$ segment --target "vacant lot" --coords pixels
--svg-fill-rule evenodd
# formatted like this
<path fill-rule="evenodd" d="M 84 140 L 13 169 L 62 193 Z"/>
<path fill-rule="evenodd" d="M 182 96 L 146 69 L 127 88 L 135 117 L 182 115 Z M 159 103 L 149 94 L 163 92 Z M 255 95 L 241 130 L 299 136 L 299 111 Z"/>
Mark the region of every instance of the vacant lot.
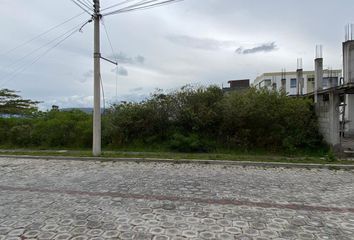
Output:
<path fill-rule="evenodd" d="M 97 162 L 28 160 L 0 158 L 0 239 L 231 239 L 354 239 L 354 172 L 346 171 L 247 168 L 228 166 L 174 164 Z"/>

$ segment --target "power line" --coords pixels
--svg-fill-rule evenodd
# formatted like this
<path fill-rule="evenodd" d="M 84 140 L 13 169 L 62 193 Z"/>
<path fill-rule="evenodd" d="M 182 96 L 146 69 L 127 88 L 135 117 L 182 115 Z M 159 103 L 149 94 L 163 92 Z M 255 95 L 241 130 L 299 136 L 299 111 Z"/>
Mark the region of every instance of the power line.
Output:
<path fill-rule="evenodd" d="M 82 23 L 79 24 L 67 31 L 50 41 L 44 45 L 35 49 L 21 57 L 21 58 L 2 68 L 8 68 L 12 66 L 18 64 L 16 63 L 20 63 L 28 57 L 44 48 L 61 38 L 67 34 L 71 32 L 75 29 L 82 25 Z"/>
<path fill-rule="evenodd" d="M 105 33 L 111 49 L 113 55 L 113 59 L 114 57 L 117 64 L 118 62 L 117 56 L 114 50 L 112 42 L 108 33 L 108 31 L 104 22 L 104 19 L 102 19 L 102 24 L 104 28 Z M 117 99 L 118 85 L 118 64 L 115 69 L 115 75 L 116 91 L 116 97 Z"/>
<path fill-rule="evenodd" d="M 93 2 L 90 0 L 84 0 L 82 1 L 86 2 L 86 4 L 92 8 L 92 11 L 94 11 L 94 9 Z"/>
<path fill-rule="evenodd" d="M 164 5 L 175 3 L 182 1 L 185 1 L 183 0 L 169 0 L 158 3 L 152 4 L 146 6 L 132 7 L 134 8 L 128 7 L 103 14 L 103 16 L 105 16 L 117 14 L 128 12 L 136 11 L 139 10 L 143 10 L 158 7 Z M 145 5 L 146 3 L 145 4 L 141 4 L 141 5 Z"/>
<path fill-rule="evenodd" d="M 93 7 L 92 2 L 93 1 L 87 0 L 81 0 L 84 2 L 88 5 L 92 7 Z"/>
<path fill-rule="evenodd" d="M 106 109 L 105 104 L 105 96 L 103 82 L 101 74 L 100 75 L 100 80 L 102 93 L 103 103 L 103 114 L 105 111 L 105 107 Z"/>
<path fill-rule="evenodd" d="M 57 47 L 62 43 L 73 35 L 80 30 L 77 27 L 75 30 L 71 31 L 71 33 L 54 45 L 38 56 L 30 63 L 26 65 L 25 65 L 21 68 L 17 69 L 17 71 L 13 72 L 11 77 L 4 80 L 0 85 L 0 87 L 1 87 L 9 81 L 11 80 L 20 73 L 27 69 L 27 68 L 31 66 L 37 62 L 43 57 L 51 51 Z"/>
<path fill-rule="evenodd" d="M 91 3 L 86 2 L 88 1 L 80 0 L 75 0 L 80 3 L 84 6 L 90 10 L 93 10 L 93 5 L 92 7 Z"/>
<path fill-rule="evenodd" d="M 114 57 L 117 63 L 118 62 L 117 59 L 117 57 L 114 50 L 112 42 L 109 35 L 105 24 L 103 18 L 102 21 L 101 21 L 104 28 L 105 33 L 111 49 L 113 55 L 113 59 Z"/>
<path fill-rule="evenodd" d="M 88 4 L 85 2 L 81 0 L 75 0 L 82 5 L 84 7 L 90 11 L 93 11 L 93 7 L 89 4 Z"/>
<path fill-rule="evenodd" d="M 137 0 L 125 0 L 125 1 L 118 3 L 102 9 L 101 11 L 103 11 L 113 8 L 117 6 L 123 5 L 130 2 L 135 1 Z"/>
<path fill-rule="evenodd" d="M 155 2 L 162 1 L 160 0 L 139 0 L 141 1 L 134 0 L 137 1 L 136 3 L 129 5 L 119 9 L 113 11 L 113 12 L 123 10 L 129 9 L 135 7 L 143 6 L 150 3 L 150 4 Z M 105 14 L 104 12 L 103 14 Z"/>
<path fill-rule="evenodd" d="M 90 12 L 84 7 L 80 4 L 74 0 L 71 0 L 72 2 L 84 11 L 90 15 L 92 15 L 92 13 Z"/>
<path fill-rule="evenodd" d="M 29 40 L 24 42 L 13 48 L 5 52 L 1 53 L 0 52 L 0 56 L 2 56 L 12 52 L 36 40 L 54 30 L 79 17 L 85 13 L 83 12 L 70 18 L 59 24 L 52 27 L 38 35 Z"/>

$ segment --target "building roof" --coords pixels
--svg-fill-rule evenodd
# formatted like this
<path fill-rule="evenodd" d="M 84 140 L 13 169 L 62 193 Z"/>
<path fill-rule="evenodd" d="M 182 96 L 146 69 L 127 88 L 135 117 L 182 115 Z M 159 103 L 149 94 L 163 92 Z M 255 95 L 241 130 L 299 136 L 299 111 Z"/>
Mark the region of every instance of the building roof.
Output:
<path fill-rule="evenodd" d="M 250 81 L 250 79 L 242 79 L 238 80 L 232 80 L 228 81 L 229 85 L 231 83 L 245 81 Z"/>

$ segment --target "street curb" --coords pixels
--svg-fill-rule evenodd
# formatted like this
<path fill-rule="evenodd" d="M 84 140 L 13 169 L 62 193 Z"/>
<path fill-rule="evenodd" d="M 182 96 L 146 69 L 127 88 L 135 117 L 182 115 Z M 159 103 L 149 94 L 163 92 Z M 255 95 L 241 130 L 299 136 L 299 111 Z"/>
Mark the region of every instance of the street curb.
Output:
<path fill-rule="evenodd" d="M 80 161 L 86 161 L 117 162 L 123 162 L 146 163 L 163 163 L 186 164 L 199 164 L 222 165 L 229 165 L 245 167 L 251 167 L 274 168 L 286 168 L 309 169 L 319 169 L 342 170 L 354 170 L 354 165 L 328 164 L 318 164 L 296 163 L 267 162 L 259 162 L 241 161 L 219 160 L 213 160 L 191 159 L 169 159 L 147 158 L 122 158 L 88 157 L 80 157 L 58 156 L 41 156 L 19 155 L 0 155 L 0 158 L 25 159 L 55 160 Z"/>

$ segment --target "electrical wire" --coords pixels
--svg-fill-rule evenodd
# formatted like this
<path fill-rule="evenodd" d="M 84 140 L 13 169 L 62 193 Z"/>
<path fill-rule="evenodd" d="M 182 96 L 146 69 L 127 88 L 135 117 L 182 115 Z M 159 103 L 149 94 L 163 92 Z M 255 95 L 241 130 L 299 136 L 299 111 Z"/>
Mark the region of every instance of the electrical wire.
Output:
<path fill-rule="evenodd" d="M 83 12 L 81 13 L 76 15 L 64 21 L 59 24 L 52 27 L 45 31 L 34 37 L 29 40 L 26 41 L 11 49 L 6 51 L 7 52 L 0 53 L 0 56 L 6 55 L 28 44 L 34 41 L 56 29 L 77 18 L 83 15 L 85 13 Z"/>
<path fill-rule="evenodd" d="M 139 0 L 141 1 L 135 0 L 136 2 L 135 3 L 124 7 L 113 11 L 112 12 L 118 11 L 125 10 L 135 7 L 143 6 L 150 3 L 150 4 L 155 2 L 162 1 L 160 0 Z M 104 12 L 103 14 L 105 14 Z"/>
<path fill-rule="evenodd" d="M 89 11 L 93 11 L 94 10 L 92 6 L 91 5 L 86 3 L 87 2 L 83 2 L 82 0 L 76 0 L 77 2 L 82 4 L 82 6 L 83 6 L 89 10 Z"/>
<path fill-rule="evenodd" d="M 105 33 L 111 49 L 113 58 L 114 58 L 117 64 L 116 68 L 115 69 L 115 75 L 116 91 L 116 99 L 118 94 L 117 92 L 119 91 L 117 90 L 118 88 L 118 62 L 117 55 L 115 53 L 111 39 L 108 33 L 108 31 L 103 18 L 102 17 L 102 21 L 101 21 L 104 28 Z"/>
<path fill-rule="evenodd" d="M 17 64 L 22 62 L 27 58 L 35 53 L 48 46 L 54 42 L 61 38 L 67 34 L 71 32 L 75 29 L 82 25 L 82 22 L 74 27 L 60 35 L 47 43 L 46 44 L 39 47 L 26 54 L 19 59 L 13 62 L 6 66 L 2 67 L 3 68 L 9 68 Z"/>
<path fill-rule="evenodd" d="M 3 81 L 0 85 L 0 87 L 4 86 L 7 82 L 11 80 L 20 73 L 21 73 L 29 67 L 33 65 L 37 62 L 43 57 L 51 51 L 57 47 L 66 40 L 72 36 L 76 33 L 80 31 L 79 30 L 77 27 L 75 30 L 71 31 L 71 33 L 66 36 L 66 37 L 62 39 L 54 45 L 38 56 L 33 61 L 26 65 L 21 68 L 17 69 L 17 71 L 13 72 L 11 77 L 8 78 Z"/>
<path fill-rule="evenodd" d="M 103 11 L 113 8 L 117 6 L 120 6 L 133 1 L 137 1 L 135 0 L 127 0 L 123 1 L 119 3 L 115 4 L 105 8 L 101 9 L 101 11 Z"/>
<path fill-rule="evenodd" d="M 143 6 L 149 4 L 150 4 L 161 1 L 162 0 L 142 0 L 138 2 L 134 4 L 133 4 L 121 9 L 122 10 L 130 9 L 131 8 Z"/>
<path fill-rule="evenodd" d="M 87 5 L 92 6 L 94 5 L 90 5 L 93 3 L 92 2 L 88 0 L 81 0 L 84 1 Z"/>
<path fill-rule="evenodd" d="M 114 11 L 103 14 L 102 15 L 102 16 L 106 16 L 123 13 L 135 11 L 139 10 L 143 10 L 158 7 L 164 5 L 180 2 L 185 0 L 168 0 L 159 3 L 151 4 L 147 6 L 142 6 L 138 7 L 130 8 L 119 9 Z"/>
<path fill-rule="evenodd" d="M 105 24 L 104 19 L 101 20 L 103 21 L 101 21 L 104 28 L 105 33 L 111 49 L 113 58 L 115 58 L 116 62 L 118 63 L 116 54 L 115 53 L 111 39 L 109 35 Z"/>
<path fill-rule="evenodd" d="M 102 93 L 103 103 L 103 115 L 104 113 L 106 108 L 105 103 L 105 95 L 104 91 L 103 82 L 101 74 L 100 75 L 100 80 Z"/>
<path fill-rule="evenodd" d="M 84 7 L 80 4 L 74 0 L 71 0 L 72 2 L 80 8 L 91 16 L 93 14 L 91 13 Z"/>

